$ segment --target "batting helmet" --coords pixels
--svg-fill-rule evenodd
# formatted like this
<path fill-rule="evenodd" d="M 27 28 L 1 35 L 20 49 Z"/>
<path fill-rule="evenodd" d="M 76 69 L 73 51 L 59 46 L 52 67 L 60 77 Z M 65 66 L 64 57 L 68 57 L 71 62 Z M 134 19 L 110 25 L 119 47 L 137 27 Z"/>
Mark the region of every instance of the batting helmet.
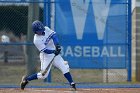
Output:
<path fill-rule="evenodd" d="M 40 21 L 37 20 L 33 22 L 32 25 L 32 29 L 34 33 L 39 32 L 44 32 L 45 30 L 43 23 Z"/>

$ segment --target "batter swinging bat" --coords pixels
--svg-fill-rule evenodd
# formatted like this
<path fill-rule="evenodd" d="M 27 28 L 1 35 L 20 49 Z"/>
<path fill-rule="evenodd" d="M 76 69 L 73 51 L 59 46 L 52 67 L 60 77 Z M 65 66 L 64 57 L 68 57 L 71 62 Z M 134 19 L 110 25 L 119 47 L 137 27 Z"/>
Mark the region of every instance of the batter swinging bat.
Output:
<path fill-rule="evenodd" d="M 45 71 L 42 72 L 42 76 L 43 76 L 48 72 L 49 68 L 51 68 L 53 61 L 55 57 L 55 55 L 53 58 L 45 70 Z"/>

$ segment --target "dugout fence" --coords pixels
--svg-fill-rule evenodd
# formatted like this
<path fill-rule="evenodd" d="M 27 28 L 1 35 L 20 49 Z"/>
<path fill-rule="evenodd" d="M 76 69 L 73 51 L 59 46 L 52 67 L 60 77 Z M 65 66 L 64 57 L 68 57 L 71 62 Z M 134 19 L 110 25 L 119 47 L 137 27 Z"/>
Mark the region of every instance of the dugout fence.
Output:
<path fill-rule="evenodd" d="M 0 42 L 0 65 L 2 76 L 2 80 L 0 80 L 1 85 L 9 84 L 18 85 L 21 78 L 29 69 L 28 62 L 26 62 L 26 58 L 29 52 L 26 51 L 28 45 L 35 49 L 30 51 L 36 51 L 33 53 L 31 53 L 35 62 L 32 62 L 31 65 L 34 64 L 34 68 L 30 69 L 32 73 L 40 70 L 40 64 L 37 50 L 29 39 L 27 39 L 29 23 L 30 17 L 35 17 L 32 21 L 37 18 L 43 22 L 57 32 L 62 46 L 62 55 L 64 59 L 68 61 L 71 68 L 70 70 L 72 74 L 75 81 L 79 84 L 84 84 L 89 85 L 95 83 L 124 82 L 131 81 L 131 0 L 69 0 L 36 0 L 32 1 L 28 0 L 17 0 L 13 1 L 7 0 L 0 0 L 0 6 L 1 10 L 0 17 L 1 22 L 0 29 L 0 34 L 1 38 L 4 35 L 9 37 L 10 42 L 6 43 Z M 60 71 L 57 68 L 53 67 L 49 76 L 50 77 L 44 81 L 50 82 L 54 85 L 67 83 Z M 29 6 L 32 5 L 37 4 L 39 10 L 38 17 L 31 16 L 29 17 Z M 35 81 L 30 85 L 45 85 L 43 81 Z M 35 13 L 37 9 L 34 9 L 31 14 Z"/>

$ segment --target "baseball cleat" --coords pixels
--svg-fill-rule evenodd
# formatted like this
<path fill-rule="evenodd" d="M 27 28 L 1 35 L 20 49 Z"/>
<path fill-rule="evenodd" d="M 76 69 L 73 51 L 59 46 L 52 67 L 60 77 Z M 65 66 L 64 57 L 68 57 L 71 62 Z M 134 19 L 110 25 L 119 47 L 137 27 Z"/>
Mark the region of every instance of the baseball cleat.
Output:
<path fill-rule="evenodd" d="M 21 83 L 20 84 L 21 89 L 24 90 L 25 86 L 29 83 L 25 78 L 27 77 L 23 76 L 22 79 Z"/>
<path fill-rule="evenodd" d="M 71 85 L 71 90 L 74 91 L 76 91 L 76 84 L 75 83 L 71 83 L 70 87 Z"/>

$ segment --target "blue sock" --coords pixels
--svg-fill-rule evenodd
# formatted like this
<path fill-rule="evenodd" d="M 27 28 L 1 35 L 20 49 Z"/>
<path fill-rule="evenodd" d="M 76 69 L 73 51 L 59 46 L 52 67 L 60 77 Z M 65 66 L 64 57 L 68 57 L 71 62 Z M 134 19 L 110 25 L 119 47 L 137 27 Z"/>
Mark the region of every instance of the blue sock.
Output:
<path fill-rule="evenodd" d="M 68 73 L 66 73 L 64 74 L 65 78 L 69 81 L 70 84 L 73 82 L 72 77 L 69 71 Z"/>
<path fill-rule="evenodd" d="M 37 79 L 37 74 L 33 74 L 29 76 L 25 79 L 28 81 L 29 81 Z"/>

